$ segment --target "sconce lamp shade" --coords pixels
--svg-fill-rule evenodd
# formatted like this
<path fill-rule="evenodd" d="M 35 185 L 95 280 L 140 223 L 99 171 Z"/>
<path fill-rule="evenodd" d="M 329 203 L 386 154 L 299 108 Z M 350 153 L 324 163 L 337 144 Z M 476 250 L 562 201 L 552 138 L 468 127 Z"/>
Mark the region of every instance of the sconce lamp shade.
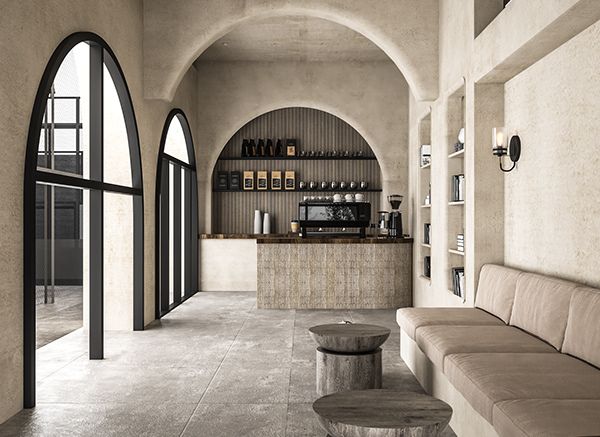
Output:
<path fill-rule="evenodd" d="M 505 142 L 504 127 L 495 127 L 497 128 L 493 128 L 492 135 L 492 148 L 495 149 L 500 148 L 504 148 L 505 146 Z"/>

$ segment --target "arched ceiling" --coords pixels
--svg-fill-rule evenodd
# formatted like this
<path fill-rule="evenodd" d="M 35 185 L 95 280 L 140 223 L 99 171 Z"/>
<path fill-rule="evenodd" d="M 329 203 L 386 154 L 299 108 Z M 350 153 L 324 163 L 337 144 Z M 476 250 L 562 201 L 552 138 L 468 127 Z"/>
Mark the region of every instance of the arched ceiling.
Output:
<path fill-rule="evenodd" d="M 179 0 L 144 0 L 144 90 L 145 98 L 171 100 L 184 75 L 192 64 L 213 43 L 243 24 L 263 19 L 285 16 L 315 17 L 333 22 L 353 30 L 371 41 L 387 55 L 403 74 L 416 98 L 420 100 L 434 100 L 438 93 L 438 0 L 378 0 L 374 2 L 362 0 L 270 0 L 223 0 L 215 1 Z"/>
<path fill-rule="evenodd" d="M 269 62 L 286 61 L 323 62 L 348 61 L 367 62 L 391 61 L 389 57 L 369 39 L 347 27 L 330 21 L 313 17 L 299 16 L 282 16 L 245 22 L 212 44 L 207 50 L 202 53 L 196 62 L 235 61 Z"/>

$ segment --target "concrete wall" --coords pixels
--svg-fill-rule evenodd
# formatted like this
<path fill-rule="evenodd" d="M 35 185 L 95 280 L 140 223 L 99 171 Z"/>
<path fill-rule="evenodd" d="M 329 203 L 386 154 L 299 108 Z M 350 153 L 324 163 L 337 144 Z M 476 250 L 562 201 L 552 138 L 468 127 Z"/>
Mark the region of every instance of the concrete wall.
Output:
<path fill-rule="evenodd" d="M 408 193 L 408 87 L 402 75 L 392 63 L 278 63 L 237 62 L 233 63 L 198 63 L 198 113 L 196 125 L 196 148 L 198 160 L 199 198 L 201 223 L 200 232 L 210 231 L 211 211 L 210 202 L 212 186 L 211 181 L 212 169 L 222 149 L 235 132 L 249 121 L 266 112 L 276 109 L 293 106 L 310 107 L 328 112 L 344 120 L 359 132 L 372 148 L 378 159 L 382 172 L 383 197 L 392 192 Z"/>
<path fill-rule="evenodd" d="M 517 76 L 506 84 L 506 104 L 505 109 L 506 125 L 509 133 L 518 133 L 522 142 L 522 155 L 516 170 L 505 176 L 505 262 L 509 265 L 571 279 L 599 287 L 598 259 L 600 254 L 600 159 L 598 152 L 600 133 L 600 60 L 600 22 L 591 27 Z"/>
<path fill-rule="evenodd" d="M 0 267 L 0 330 L 2 334 L 0 338 L 0 423 L 22 408 L 23 316 L 23 263 L 22 229 L 23 219 L 23 173 L 28 127 L 35 96 L 42 74 L 53 51 L 66 36 L 76 31 L 88 31 L 96 33 L 105 39 L 114 51 L 122 67 L 131 92 L 140 135 L 144 183 L 145 229 L 145 320 L 149 323 L 154 317 L 154 195 L 157 152 L 163 123 L 172 106 L 181 106 L 191 119 L 195 118 L 195 70 L 191 70 L 186 74 L 172 103 L 144 101 L 142 89 L 143 77 L 142 41 L 143 37 L 143 18 L 142 1 L 127 1 L 111 0 L 100 2 L 88 0 L 71 1 L 67 0 L 15 2 L 2 0 L 0 4 L 0 100 L 0 135 L 2 139 L 4 159 L 0 160 L 0 182 L 3 188 L 0 192 L 0 249 L 2 256 Z"/>
<path fill-rule="evenodd" d="M 597 162 L 592 151 L 597 143 L 599 117 L 597 107 L 599 89 L 597 56 L 599 40 L 596 21 L 600 18 L 600 4 L 589 0 L 527 1 L 514 0 L 474 39 L 475 21 L 486 15 L 493 16 L 496 12 L 484 8 L 498 8 L 493 1 L 479 2 L 476 16 L 473 0 L 441 0 L 439 4 L 439 97 L 431 102 L 423 102 L 414 97 L 410 98 L 409 147 L 410 198 L 415 206 L 423 201 L 418 196 L 418 121 L 432 108 L 432 195 L 431 220 L 433 231 L 431 252 L 432 260 L 432 280 L 419 278 L 420 269 L 414 268 L 414 306 L 474 305 L 479 269 L 484 262 L 497 262 L 597 285 L 600 281 L 593 267 L 594 259 L 598 259 L 598 227 L 595 210 L 598 197 L 598 180 L 593 168 Z M 467 191 L 464 213 L 466 253 L 464 259 L 467 281 L 466 301 L 457 300 L 447 289 L 447 269 L 457 258 L 451 260 L 449 227 L 448 186 L 451 165 L 448 156 L 449 98 L 464 82 L 466 150 L 463 160 Z M 491 129 L 495 126 L 506 126 L 520 134 L 523 142 L 523 154 L 517 170 L 505 175 L 499 171 L 497 158 L 491 155 Z M 422 238 L 419 221 L 414 233 L 419 245 Z M 414 262 L 416 268 L 422 254 L 416 247 Z"/>

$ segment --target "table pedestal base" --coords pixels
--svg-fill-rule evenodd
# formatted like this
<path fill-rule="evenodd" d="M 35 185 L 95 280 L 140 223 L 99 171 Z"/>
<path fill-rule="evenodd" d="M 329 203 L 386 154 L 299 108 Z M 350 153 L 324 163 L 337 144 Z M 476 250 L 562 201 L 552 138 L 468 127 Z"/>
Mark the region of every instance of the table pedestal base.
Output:
<path fill-rule="evenodd" d="M 382 385 L 382 350 L 379 348 L 371 352 L 356 354 L 345 354 L 329 351 L 319 347 L 316 353 L 317 383 L 317 394 L 321 396 L 342 391 L 353 390 L 376 389 L 380 389 Z"/>

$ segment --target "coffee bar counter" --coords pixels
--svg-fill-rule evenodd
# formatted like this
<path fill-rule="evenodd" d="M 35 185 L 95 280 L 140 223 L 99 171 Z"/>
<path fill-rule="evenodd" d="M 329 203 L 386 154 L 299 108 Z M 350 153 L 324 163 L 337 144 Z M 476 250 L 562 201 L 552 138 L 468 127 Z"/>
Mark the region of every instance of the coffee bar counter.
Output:
<path fill-rule="evenodd" d="M 315 236 L 304 238 L 291 234 L 254 235 L 250 234 L 206 234 L 201 236 L 201 289 L 205 291 L 228 291 L 256 290 L 258 308 L 284 309 L 385 309 L 412 306 L 412 239 L 406 238 Z"/>
<path fill-rule="evenodd" d="M 247 239 L 256 240 L 257 244 L 350 244 L 413 244 L 413 238 L 397 238 L 375 237 L 369 236 L 365 238 L 347 237 L 340 236 L 330 237 L 325 236 L 321 237 L 317 236 L 312 236 L 308 238 L 303 238 L 295 234 L 267 234 L 269 235 L 257 234 L 201 234 L 201 239 L 215 239 L 219 240 L 232 239 Z"/>

